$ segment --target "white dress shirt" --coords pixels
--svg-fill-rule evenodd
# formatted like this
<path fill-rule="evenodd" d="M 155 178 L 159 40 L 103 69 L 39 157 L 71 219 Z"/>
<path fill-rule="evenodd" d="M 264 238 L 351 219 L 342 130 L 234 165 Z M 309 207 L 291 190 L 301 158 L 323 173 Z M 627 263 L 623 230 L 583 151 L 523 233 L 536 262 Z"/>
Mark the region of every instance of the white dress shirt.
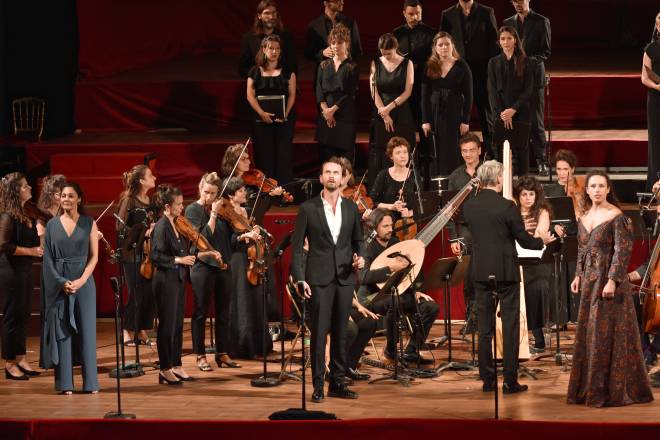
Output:
<path fill-rule="evenodd" d="M 341 208 L 342 198 L 340 194 L 337 201 L 336 206 L 335 212 L 333 212 L 332 206 L 323 196 L 323 192 L 322 190 L 321 197 L 324 209 L 326 220 L 330 230 L 332 238 L 334 243 L 337 244 L 338 239 L 340 232 L 342 224 L 342 215 Z"/>

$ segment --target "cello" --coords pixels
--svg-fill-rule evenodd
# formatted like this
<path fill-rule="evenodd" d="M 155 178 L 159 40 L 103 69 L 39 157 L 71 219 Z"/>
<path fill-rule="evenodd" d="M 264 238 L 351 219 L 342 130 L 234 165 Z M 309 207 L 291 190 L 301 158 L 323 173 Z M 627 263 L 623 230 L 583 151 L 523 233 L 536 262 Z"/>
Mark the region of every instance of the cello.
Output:
<path fill-rule="evenodd" d="M 642 322 L 642 327 L 645 333 L 653 333 L 660 329 L 660 264 L 660 239 L 657 239 L 649 260 L 649 263 L 639 288 L 640 298 L 643 305 Z"/>

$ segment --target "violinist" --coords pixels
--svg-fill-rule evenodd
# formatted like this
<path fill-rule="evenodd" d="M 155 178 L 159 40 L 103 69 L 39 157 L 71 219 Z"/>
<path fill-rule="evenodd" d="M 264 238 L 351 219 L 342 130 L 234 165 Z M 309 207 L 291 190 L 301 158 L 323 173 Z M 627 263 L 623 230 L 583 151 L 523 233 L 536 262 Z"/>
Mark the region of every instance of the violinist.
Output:
<path fill-rule="evenodd" d="M 356 203 L 358 207 L 358 211 L 362 214 L 363 221 L 368 219 L 373 207 L 373 202 L 370 197 L 367 196 L 366 188 L 362 182 L 356 184 L 353 172 L 353 168 L 351 163 L 346 157 L 340 157 L 339 159 L 342 164 L 343 170 L 341 186 L 342 193 L 342 197 L 349 199 Z"/>
<path fill-rule="evenodd" d="M 256 214 L 255 220 L 258 224 L 262 224 L 263 216 L 268 210 L 272 204 L 274 199 L 283 197 L 287 194 L 281 186 L 268 187 L 267 191 L 264 187 L 259 195 L 262 179 L 257 177 L 263 176 L 263 173 L 251 168 L 251 158 L 246 148 L 244 152 L 244 144 L 236 144 L 228 147 L 224 154 L 221 164 L 220 176 L 223 180 L 229 177 L 238 177 L 242 179 L 246 189 L 246 205 L 249 215 Z M 231 174 L 236 162 L 238 163 L 233 174 Z M 245 181 L 250 179 L 250 183 Z"/>
<path fill-rule="evenodd" d="M 205 324 L 211 296 L 214 300 L 216 324 L 215 329 L 215 359 L 218 367 L 228 366 L 233 368 L 240 367 L 228 357 L 227 348 L 229 335 L 230 309 L 229 311 L 232 286 L 232 276 L 231 269 L 225 265 L 224 269 L 219 261 L 210 254 L 197 259 L 190 273 L 193 290 L 193 312 L 191 320 L 193 354 L 197 354 L 196 363 L 199 370 L 204 372 L 213 371 L 206 358 L 205 343 Z M 185 216 L 199 233 L 206 238 L 212 247 L 220 252 L 223 257 L 229 259 L 231 252 L 231 240 L 232 232 L 226 222 L 217 216 L 223 201 L 218 198 L 221 182 L 216 172 L 204 174 L 200 181 L 198 200 L 188 205 L 185 210 Z M 197 249 L 193 246 L 193 253 Z"/>
<path fill-rule="evenodd" d="M 135 232 L 129 236 L 124 237 L 124 240 L 135 240 L 135 247 L 127 246 L 122 255 L 122 269 L 127 283 L 128 297 L 123 320 L 123 345 L 133 347 L 138 344 L 155 347 L 156 343 L 150 340 L 147 332 L 153 328 L 155 313 L 155 301 L 150 279 L 145 278 L 140 272 L 140 267 L 145 257 L 143 253 L 145 239 L 149 240 L 153 227 L 153 210 L 148 193 L 155 187 L 156 178 L 148 166 L 140 164 L 123 173 L 124 192 L 121 194 L 117 216 L 125 223 L 117 222 L 117 231 L 121 233 L 127 233 L 131 229 Z"/>
<path fill-rule="evenodd" d="M 46 215 L 48 220 L 56 216 L 60 209 L 60 197 L 63 186 L 66 181 L 66 177 L 61 174 L 45 176 L 42 181 L 42 189 L 37 202 L 37 207 Z M 41 238 L 45 233 L 45 223 L 38 222 L 37 227 Z"/>
<path fill-rule="evenodd" d="M 160 184 L 156 190 L 155 201 L 163 213 L 154 226 L 151 243 L 151 259 L 156 270 L 152 282 L 159 315 L 157 339 L 160 372 L 159 373 L 159 384 L 181 385 L 183 381 L 193 380 L 183 369 L 181 361 L 184 308 L 184 292 L 185 266 L 192 266 L 195 262 L 196 258 L 188 252 L 189 247 L 187 242 L 177 229 L 175 225 L 175 218 L 182 214 L 183 208 L 183 197 L 180 189 L 167 184 Z"/>
<path fill-rule="evenodd" d="M 395 136 L 388 143 L 386 149 L 386 154 L 393 163 L 393 166 L 383 170 L 377 175 L 369 193 L 370 197 L 373 199 L 374 207 L 385 209 L 392 211 L 395 221 L 401 218 L 405 218 L 412 219 L 414 214 L 412 207 L 414 200 L 414 186 L 413 177 L 409 175 L 410 171 L 409 165 L 410 159 L 410 146 L 407 140 L 401 137 Z"/>
<path fill-rule="evenodd" d="M 253 359 L 262 354 L 264 337 L 263 330 L 263 286 L 259 284 L 253 286 L 248 280 L 248 271 L 255 262 L 247 260 L 250 246 L 257 246 L 257 241 L 262 239 L 260 227 L 250 225 L 246 209 L 242 206 L 247 200 L 247 191 L 241 178 L 233 177 L 226 182 L 224 196 L 228 198 L 229 202 L 225 201 L 224 205 L 228 212 L 222 214 L 231 221 L 234 232 L 232 236 L 232 252 L 230 262 L 232 270 L 232 286 L 230 332 L 228 352 L 232 356 L 244 359 Z M 272 339 L 268 337 L 266 351 L 270 352 L 272 348 Z M 256 255 L 256 258 L 263 258 L 263 255 Z"/>
<path fill-rule="evenodd" d="M 27 215 L 25 206 L 32 196 L 31 188 L 22 173 L 9 173 L 1 179 L 0 188 L 0 288 L 4 297 L 4 316 L 2 328 L 2 357 L 5 361 L 5 377 L 9 380 L 24 380 L 40 374 L 31 367 L 26 357 L 26 335 L 27 325 L 30 314 L 30 303 L 33 287 L 32 267 L 34 259 L 43 257 L 43 248 L 40 244 L 37 228 L 37 219 Z"/>

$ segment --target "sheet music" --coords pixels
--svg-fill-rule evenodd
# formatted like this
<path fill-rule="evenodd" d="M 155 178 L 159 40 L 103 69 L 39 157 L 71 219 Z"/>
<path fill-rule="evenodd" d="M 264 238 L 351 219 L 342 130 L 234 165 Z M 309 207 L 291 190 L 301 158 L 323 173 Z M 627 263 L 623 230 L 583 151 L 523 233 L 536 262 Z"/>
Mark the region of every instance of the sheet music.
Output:
<path fill-rule="evenodd" d="M 516 250 L 519 258 L 534 259 L 541 259 L 546 248 L 545 244 L 541 250 L 534 250 L 523 248 L 516 240 Z"/>

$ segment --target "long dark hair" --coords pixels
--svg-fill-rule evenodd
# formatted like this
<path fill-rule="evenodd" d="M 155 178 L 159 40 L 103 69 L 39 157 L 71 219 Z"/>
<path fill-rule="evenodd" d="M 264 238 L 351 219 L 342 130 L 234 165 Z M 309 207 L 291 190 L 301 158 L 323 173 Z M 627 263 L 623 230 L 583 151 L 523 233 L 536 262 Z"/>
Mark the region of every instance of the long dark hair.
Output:
<path fill-rule="evenodd" d="M 253 25 L 253 32 L 258 35 L 261 35 L 265 33 L 262 23 L 258 16 L 268 7 L 274 7 L 277 11 L 277 5 L 276 1 L 272 0 L 261 0 L 257 6 L 257 8 Z M 277 32 L 283 31 L 283 23 L 280 15 L 278 10 L 277 18 L 274 30 Z"/>
<path fill-rule="evenodd" d="M 20 194 L 22 183 L 26 176 L 19 172 L 12 172 L 3 177 L 0 184 L 0 212 L 4 212 L 6 213 L 15 220 L 29 226 L 31 221 L 24 211 L 20 198 Z"/>
<path fill-rule="evenodd" d="M 86 215 L 86 210 L 84 205 L 85 201 L 83 190 L 77 182 L 67 181 L 62 186 L 62 192 L 66 188 L 73 188 L 80 200 L 77 210 L 80 215 Z"/>
<path fill-rule="evenodd" d="M 174 201 L 175 197 L 183 195 L 180 189 L 169 184 L 159 184 L 156 190 L 155 201 L 156 205 L 164 212 L 165 205 L 172 205 Z"/>
<path fill-rule="evenodd" d="M 515 45 L 513 57 L 514 61 L 516 76 L 520 78 L 524 76 L 527 60 L 527 56 L 519 36 L 515 28 L 508 26 L 502 26 L 498 31 L 498 41 L 502 33 L 506 32 L 512 35 L 515 41 Z"/>
<path fill-rule="evenodd" d="M 539 181 L 535 177 L 529 176 L 522 176 L 514 182 L 513 191 L 513 196 L 520 208 L 521 205 L 520 200 L 520 196 L 523 190 L 532 191 L 535 193 L 535 201 L 530 210 L 530 214 L 533 219 L 538 222 L 542 210 L 546 210 L 552 218 L 552 213 L 551 208 L 545 197 L 543 188 Z"/>
<path fill-rule="evenodd" d="M 653 43 L 659 40 L 660 40 L 660 31 L 658 31 L 657 23 L 656 22 L 659 15 L 660 17 L 660 13 L 659 11 L 656 15 L 654 22 L 652 34 L 651 43 Z"/>
<path fill-rule="evenodd" d="M 600 169 L 593 169 L 589 171 L 585 178 L 584 194 L 583 195 L 584 212 L 588 211 L 592 207 L 593 203 L 588 194 L 587 191 L 589 184 L 590 179 L 595 176 L 600 176 L 605 178 L 608 189 L 609 187 L 609 192 L 607 195 L 606 200 L 613 205 L 620 208 L 618 200 L 614 193 L 614 189 L 611 180 L 609 176 L 604 170 Z"/>

